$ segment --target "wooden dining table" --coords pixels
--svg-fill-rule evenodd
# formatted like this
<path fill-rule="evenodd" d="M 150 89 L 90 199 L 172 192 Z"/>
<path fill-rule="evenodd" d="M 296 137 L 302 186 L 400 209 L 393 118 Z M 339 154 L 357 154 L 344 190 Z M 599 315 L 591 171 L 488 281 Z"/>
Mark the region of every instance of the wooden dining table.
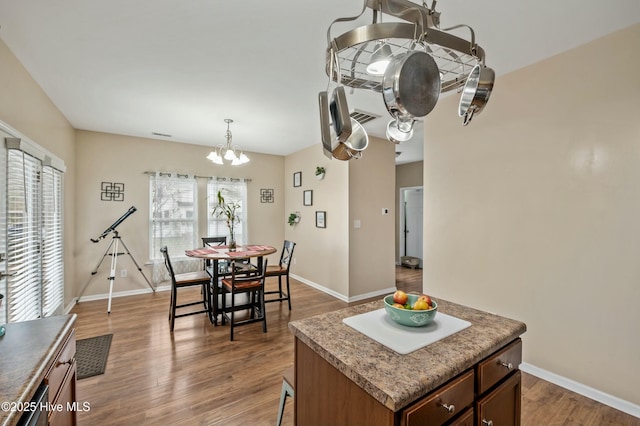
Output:
<path fill-rule="evenodd" d="M 204 259 L 212 262 L 211 274 L 211 288 L 208 306 L 209 319 L 215 325 L 217 325 L 217 317 L 220 312 L 220 308 L 218 298 L 218 283 L 220 278 L 231 275 L 232 269 L 237 261 L 243 261 L 255 258 L 258 271 L 261 272 L 264 264 L 263 257 L 274 253 L 278 250 L 272 246 L 264 245 L 240 245 L 233 249 L 226 245 L 221 246 L 197 248 L 192 250 L 186 250 L 185 253 L 188 257 Z"/>

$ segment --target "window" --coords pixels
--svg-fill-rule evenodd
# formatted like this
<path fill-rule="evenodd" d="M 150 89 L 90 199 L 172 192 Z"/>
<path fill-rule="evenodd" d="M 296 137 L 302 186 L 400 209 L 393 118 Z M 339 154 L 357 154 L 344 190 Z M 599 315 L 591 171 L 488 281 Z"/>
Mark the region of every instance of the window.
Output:
<path fill-rule="evenodd" d="M 156 284 L 168 278 L 160 252 L 160 248 L 166 245 L 170 254 L 175 272 L 179 273 L 196 270 L 201 268 L 200 262 L 192 260 L 186 261 L 185 251 L 197 247 L 199 243 L 197 208 L 197 186 L 196 177 L 166 173 L 157 173 L 150 176 L 150 245 L 150 258 L 154 263 L 152 281 Z"/>
<path fill-rule="evenodd" d="M 25 321 L 58 314 L 62 311 L 64 300 L 63 239 L 62 227 L 63 219 L 62 209 L 63 191 L 62 185 L 64 165 L 60 160 L 54 160 L 33 142 L 13 137 L 2 131 L 5 143 L 1 148 L 0 160 L 7 171 L 1 177 L 0 227 L 7 230 L 0 234 L 0 256 L 3 260 L 0 271 L 7 274 L 0 291 L 5 295 L 5 305 L 0 315 L 0 321 L 12 322 Z"/>
<path fill-rule="evenodd" d="M 241 223 L 237 223 L 234 230 L 236 243 L 239 245 L 248 243 L 247 228 L 247 184 L 244 180 L 225 178 L 211 178 L 208 183 L 207 188 L 208 236 L 226 236 L 229 240 L 229 230 L 226 224 L 226 219 L 212 214 L 214 208 L 218 201 L 217 193 L 220 191 L 226 202 L 236 202 L 241 206 L 236 212 Z"/>

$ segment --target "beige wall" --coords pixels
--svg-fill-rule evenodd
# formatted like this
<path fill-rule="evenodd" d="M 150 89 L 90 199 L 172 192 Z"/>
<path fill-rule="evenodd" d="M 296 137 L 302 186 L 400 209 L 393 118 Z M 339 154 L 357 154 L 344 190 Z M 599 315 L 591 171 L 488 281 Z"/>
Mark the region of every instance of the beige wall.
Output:
<path fill-rule="evenodd" d="M 0 39 L 0 97 L 0 120 L 17 130 L 64 161 L 66 168 L 66 172 L 64 176 L 64 223 L 65 243 L 64 247 L 65 283 L 65 304 L 69 304 L 74 296 L 72 287 L 74 272 L 74 249 L 73 244 L 75 228 L 75 180 L 74 133 L 73 128 L 10 51 L 4 42 Z"/>
<path fill-rule="evenodd" d="M 395 238 L 395 211 L 394 207 L 395 173 L 395 165 L 394 144 L 385 139 L 369 137 L 369 144 L 361 159 L 349 161 L 349 246 L 349 296 L 354 298 L 392 293 L 395 289 L 395 276 L 394 247 L 391 243 Z M 382 208 L 388 209 L 388 214 L 382 215 Z M 360 222 L 360 228 L 356 228 L 354 224 L 356 220 Z"/>
<path fill-rule="evenodd" d="M 269 262 L 274 263 L 278 261 L 284 235 L 284 204 L 283 179 L 284 157 L 271 155 L 247 153 L 252 161 L 242 166 L 215 165 L 205 158 L 211 149 L 203 146 L 85 131 L 76 131 L 77 182 L 76 247 L 77 265 L 75 278 L 77 293 L 92 279 L 84 294 L 88 296 L 108 293 L 109 259 L 105 260 L 94 278 L 90 274 L 102 257 L 109 244 L 111 236 L 97 244 L 90 242 L 90 238 L 95 238 L 126 212 L 133 204 L 138 210 L 116 228 L 135 259 L 141 266 L 149 260 L 149 176 L 146 171 L 176 172 L 201 176 L 219 176 L 252 179 L 248 184 L 249 242 L 273 245 L 279 252 L 269 257 Z M 118 264 L 118 270 L 126 267 L 129 271 L 127 279 L 116 276 L 114 291 L 149 289 L 143 277 L 135 269 L 130 259 L 126 255 Z M 125 183 L 125 202 L 100 201 L 100 184 L 104 181 Z M 206 179 L 198 179 L 198 211 L 201 235 L 205 237 L 207 216 L 206 203 Z M 260 188 L 274 189 L 275 198 L 274 203 L 260 203 Z M 145 275 L 150 278 L 148 266 L 144 266 Z"/>
<path fill-rule="evenodd" d="M 445 97 L 429 116 L 426 123 L 424 172 L 425 188 L 424 292 L 521 320 L 529 327 L 524 337 L 524 361 L 638 405 L 640 342 L 638 336 L 640 288 L 640 197 L 638 193 L 640 178 L 640 81 L 639 76 L 640 24 L 518 71 L 499 77 L 487 108 L 465 128 L 457 115 L 457 96 Z"/>
<path fill-rule="evenodd" d="M 324 156 L 320 143 L 285 157 L 286 217 L 290 212 L 301 211 L 301 222 L 293 226 L 286 225 L 286 238 L 297 242 L 291 273 L 306 283 L 344 300 L 357 300 L 364 297 L 390 291 L 395 285 L 393 247 L 389 243 L 394 237 L 393 191 L 395 179 L 393 145 L 385 140 L 371 138 L 362 159 L 349 161 L 331 160 Z M 315 223 L 315 211 L 327 211 L 326 228 L 316 228 Z M 303 206 L 303 190 L 313 190 L 313 206 Z M 327 174 L 323 180 L 317 180 L 314 175 L 316 166 L 324 166 Z M 294 188 L 292 182 L 294 172 L 302 171 L 302 186 Z M 361 221 L 361 228 L 355 229 L 353 225 L 356 219 Z M 389 208 L 389 215 L 382 216 L 381 208 Z"/>
<path fill-rule="evenodd" d="M 281 220 L 285 224 L 289 213 L 298 211 L 302 214 L 300 222 L 292 226 L 286 224 L 285 237 L 297 243 L 294 254 L 295 263 L 291 267 L 291 273 L 301 278 L 307 283 L 323 289 L 329 293 L 342 298 L 347 297 L 349 293 L 349 276 L 348 213 L 349 185 L 348 163 L 336 160 L 329 160 L 323 153 L 319 143 L 290 155 L 285 158 L 284 182 L 285 194 L 285 211 Z M 316 228 L 315 223 L 315 211 L 327 211 L 326 228 Z M 303 206 L 303 190 L 313 190 L 313 206 Z M 321 181 L 315 178 L 315 166 L 324 166 L 326 170 L 325 178 Z M 302 186 L 293 188 L 293 175 L 296 171 L 302 173 Z"/>
<path fill-rule="evenodd" d="M 422 160 L 418 162 L 415 162 L 398 165 L 396 168 L 395 203 L 395 212 L 396 216 L 395 225 L 395 259 L 398 264 L 400 261 L 399 247 L 400 241 L 400 200 L 399 193 L 401 188 L 410 187 L 423 186 L 423 171 L 424 165 Z"/>

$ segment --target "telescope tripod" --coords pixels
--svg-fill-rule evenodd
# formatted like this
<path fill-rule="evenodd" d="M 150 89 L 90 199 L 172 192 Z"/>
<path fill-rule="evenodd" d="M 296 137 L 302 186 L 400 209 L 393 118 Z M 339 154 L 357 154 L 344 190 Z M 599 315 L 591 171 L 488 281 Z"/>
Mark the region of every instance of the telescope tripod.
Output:
<path fill-rule="evenodd" d="M 107 313 L 110 314 L 113 288 L 113 284 L 115 280 L 117 261 L 118 256 L 126 254 L 131 258 L 137 269 L 141 274 L 154 293 L 155 289 L 145 275 L 133 256 L 131 254 L 129 250 L 117 231 L 113 231 L 114 234 L 110 243 L 102 257 L 95 268 L 91 273 L 91 276 L 83 288 L 77 300 L 79 303 L 82 296 L 107 255 L 112 256 L 110 274 L 108 278 L 110 284 L 109 293 L 108 306 Z M 120 253 L 118 250 L 121 243 L 125 251 Z"/>

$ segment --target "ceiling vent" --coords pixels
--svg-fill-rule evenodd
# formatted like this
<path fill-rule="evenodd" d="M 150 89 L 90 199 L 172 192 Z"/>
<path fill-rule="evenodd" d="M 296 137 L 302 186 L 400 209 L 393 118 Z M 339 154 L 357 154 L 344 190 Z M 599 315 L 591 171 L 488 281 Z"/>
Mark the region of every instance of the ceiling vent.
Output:
<path fill-rule="evenodd" d="M 356 109 L 351 113 L 350 112 L 350 117 L 356 120 L 362 125 L 368 122 L 380 117 L 380 115 L 375 114 Z"/>

